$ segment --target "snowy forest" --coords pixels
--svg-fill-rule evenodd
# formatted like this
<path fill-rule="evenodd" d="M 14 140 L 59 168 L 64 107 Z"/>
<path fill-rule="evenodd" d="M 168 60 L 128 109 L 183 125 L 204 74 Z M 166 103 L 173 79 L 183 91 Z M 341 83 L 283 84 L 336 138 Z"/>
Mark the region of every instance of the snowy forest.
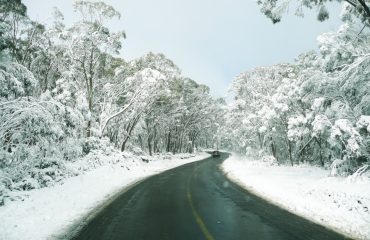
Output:
<path fill-rule="evenodd" d="M 333 175 L 348 175 L 358 171 L 358 174 L 365 172 L 370 162 L 370 13 L 368 5 L 363 5 L 365 1 L 343 1 L 341 16 L 343 23 L 337 31 L 324 33 L 317 37 L 319 52 L 312 51 L 303 53 L 297 57 L 294 63 L 286 63 L 263 67 L 259 67 L 240 74 L 232 83 L 231 90 L 235 98 L 228 108 L 223 131 L 224 135 L 223 143 L 246 154 L 266 156 L 280 164 L 294 164 L 307 163 L 331 169 Z M 266 0 L 259 2 L 262 12 L 274 22 L 278 24 L 288 6 L 289 1 L 276 1 Z M 325 5 L 327 1 L 303 1 L 301 6 L 297 7 L 296 14 L 301 15 L 304 7 L 317 9 L 317 20 L 322 21 L 330 17 Z"/>
<path fill-rule="evenodd" d="M 74 10 L 80 18 L 70 26 L 65 26 L 63 14 L 55 8 L 53 20 L 48 24 L 37 23 L 28 17 L 26 6 L 19 0 L 11 1 L 1 0 L 1 7 L 0 44 L 1 48 L 0 63 L 0 173 L 3 177 L 1 189 L 19 188 L 24 189 L 46 186 L 58 178 L 69 176 L 64 164 L 89 154 L 91 150 L 113 147 L 114 151 L 126 151 L 138 154 L 174 153 L 189 152 L 204 148 L 219 148 L 269 159 L 279 164 L 295 164 L 306 163 L 332 169 L 332 175 L 347 175 L 366 171 L 370 161 L 370 56 L 369 6 L 362 1 L 343 1 L 341 16 L 343 23 L 337 31 L 324 33 L 317 37 L 319 52 L 312 51 L 300 54 L 294 62 L 256 68 L 242 73 L 233 80 L 230 90 L 233 99 L 228 103 L 223 99 L 213 99 L 208 87 L 182 75 L 180 68 L 162 54 L 149 53 L 135 60 L 127 61 L 119 57 L 126 35 L 124 31 L 114 32 L 105 25 L 107 21 L 120 17 L 120 13 L 104 2 L 75 1 Z M 290 1 L 259 0 L 259 5 L 263 14 L 277 24 L 285 13 Z M 304 1 L 296 10 L 296 15 L 302 15 L 302 8 L 317 9 L 317 19 L 322 22 L 330 16 L 325 6 L 327 1 Z"/>
<path fill-rule="evenodd" d="M 113 32 L 104 24 L 109 20 L 120 17 L 120 13 L 103 2 L 75 1 L 74 10 L 81 18 L 68 27 L 63 22 L 63 14 L 56 8 L 53 21 L 48 26 L 31 20 L 27 15 L 26 6 L 19 0 L 10 1 L 2 0 L 0 4 L 1 9 L 0 42 L 1 48 L 0 73 L 0 174 L 6 180 L 2 180 L 3 188 L 12 188 L 13 183 L 21 182 L 18 188 L 25 189 L 48 185 L 55 180 L 70 175 L 65 168 L 65 163 L 86 155 L 92 150 L 113 146 L 118 151 L 128 151 L 140 154 L 171 153 L 192 152 L 197 148 L 213 146 L 222 100 L 214 100 L 209 93 L 209 88 L 181 75 L 181 70 L 169 59 L 162 54 L 149 53 L 139 58 L 128 62 L 118 56 L 121 50 L 125 32 Z"/>

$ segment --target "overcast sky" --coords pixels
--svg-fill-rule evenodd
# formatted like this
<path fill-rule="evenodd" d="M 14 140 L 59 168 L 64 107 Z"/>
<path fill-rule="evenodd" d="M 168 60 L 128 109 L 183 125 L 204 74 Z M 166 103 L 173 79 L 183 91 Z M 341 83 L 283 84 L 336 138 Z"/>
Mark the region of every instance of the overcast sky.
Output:
<path fill-rule="evenodd" d="M 340 24 L 339 15 L 340 5 L 336 3 L 330 6 L 330 20 L 323 23 L 318 22 L 314 11 L 306 13 L 305 18 L 299 18 L 290 14 L 284 17 L 283 22 L 273 25 L 270 20 L 263 16 L 254 0 L 105 0 L 123 15 L 121 19 L 110 23 L 112 29 L 125 31 L 127 35 L 121 54 L 124 59 L 129 60 L 139 57 L 149 51 L 163 53 L 182 69 L 184 75 L 210 86 L 213 96 L 224 96 L 229 85 L 235 76 L 241 72 L 259 66 L 263 66 L 286 62 L 292 62 L 298 54 L 313 49 L 317 49 L 316 38 L 318 34 L 328 31 L 335 31 Z M 65 16 L 66 23 L 71 23 L 76 19 L 72 7 L 74 0 L 22 0 L 28 8 L 28 13 L 31 18 L 43 22 L 50 21 L 53 6 L 57 6 Z"/>

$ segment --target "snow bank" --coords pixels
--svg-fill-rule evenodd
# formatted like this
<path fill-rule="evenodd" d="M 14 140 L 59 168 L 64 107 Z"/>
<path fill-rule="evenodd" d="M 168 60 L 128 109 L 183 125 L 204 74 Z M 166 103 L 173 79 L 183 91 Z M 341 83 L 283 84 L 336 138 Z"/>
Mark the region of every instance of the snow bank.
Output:
<path fill-rule="evenodd" d="M 355 180 L 339 177 L 329 177 L 330 172 L 322 169 L 310 166 L 298 166 L 294 167 L 282 166 L 270 166 L 265 162 L 247 160 L 233 155 L 222 164 L 221 168 L 230 179 L 247 189 L 281 207 L 320 224 L 352 237 L 360 239 L 370 239 L 370 181 L 369 177 L 363 177 Z"/>
<path fill-rule="evenodd" d="M 23 201 L 17 201 L 9 202 L 4 206 L 0 207 L 0 239 L 14 240 L 19 239 L 37 240 L 44 239 L 54 239 L 79 221 L 108 199 L 125 188 L 147 177 L 166 170 L 191 162 L 201 160 L 206 158 L 210 155 L 206 153 L 200 153 L 198 154 L 164 155 L 153 157 L 143 157 L 127 156 L 122 160 L 122 156 L 113 155 L 109 156 L 96 155 L 89 161 L 84 160 L 85 165 L 77 162 L 68 167 L 74 168 L 77 172 L 92 168 L 92 165 L 99 161 L 99 166 L 80 175 L 63 180 L 62 184 L 59 184 L 52 187 L 25 191 Z"/>

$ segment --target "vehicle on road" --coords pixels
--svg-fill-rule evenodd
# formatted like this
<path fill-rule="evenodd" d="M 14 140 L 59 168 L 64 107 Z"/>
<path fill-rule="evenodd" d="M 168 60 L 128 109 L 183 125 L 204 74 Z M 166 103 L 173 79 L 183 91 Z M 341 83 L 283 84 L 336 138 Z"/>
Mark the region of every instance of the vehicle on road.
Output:
<path fill-rule="evenodd" d="M 220 152 L 217 150 L 216 150 L 212 152 L 212 156 L 215 157 L 219 157 L 220 156 Z"/>

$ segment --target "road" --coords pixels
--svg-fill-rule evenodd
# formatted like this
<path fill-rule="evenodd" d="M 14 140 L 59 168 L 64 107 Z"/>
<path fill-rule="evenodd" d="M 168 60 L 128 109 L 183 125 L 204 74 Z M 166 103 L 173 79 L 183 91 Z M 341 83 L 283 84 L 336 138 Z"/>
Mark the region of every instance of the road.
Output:
<path fill-rule="evenodd" d="M 214 239 L 227 240 L 249 239 L 253 240 L 264 239 L 283 240 L 296 239 L 346 239 L 345 237 L 279 208 L 248 192 L 230 181 L 223 175 L 217 166 L 229 155 L 223 154 L 218 158 L 210 158 L 203 161 L 191 163 L 165 172 L 147 179 L 129 190 L 118 197 L 87 224 L 73 239 L 78 240 L 95 239 L 104 240 L 127 239 L 138 240 L 142 239 L 175 240 L 196 240 L 201 239 L 210 240 Z"/>

